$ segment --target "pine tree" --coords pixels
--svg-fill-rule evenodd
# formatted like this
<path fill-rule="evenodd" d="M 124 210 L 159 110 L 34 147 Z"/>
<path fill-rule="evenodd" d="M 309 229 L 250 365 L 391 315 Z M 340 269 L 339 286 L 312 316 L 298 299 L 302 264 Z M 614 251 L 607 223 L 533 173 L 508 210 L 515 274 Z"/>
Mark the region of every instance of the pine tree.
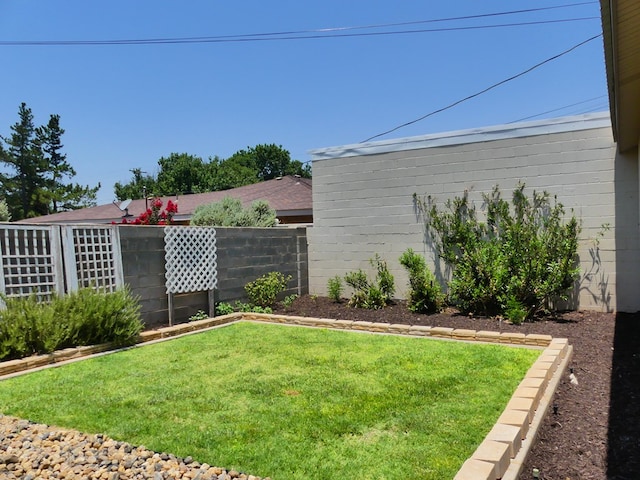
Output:
<path fill-rule="evenodd" d="M 68 184 L 64 182 L 65 177 L 69 179 L 75 176 L 76 172 L 66 159 L 66 155 L 61 152 L 63 146 L 60 138 L 66 131 L 60 127 L 60 116 L 55 114 L 50 116 L 50 120 L 46 126 L 36 128 L 36 143 L 42 152 L 46 167 L 46 195 L 48 199 L 48 213 L 53 213 L 95 205 L 96 194 L 101 184 L 93 188 L 76 184 Z"/>
<path fill-rule="evenodd" d="M 48 213 L 47 206 L 42 204 L 42 189 L 44 185 L 42 174 L 44 162 L 41 151 L 35 143 L 35 130 L 32 111 L 23 102 L 19 108 L 19 121 L 11 126 L 12 134 L 7 138 L 2 138 L 8 147 L 0 152 L 0 161 L 9 169 L 0 173 L 0 182 L 12 219 L 18 220 Z"/>
<path fill-rule="evenodd" d="M 0 138 L 6 145 L 5 149 L 0 142 L 0 166 L 4 167 L 0 172 L 0 197 L 6 201 L 12 220 L 19 220 L 61 211 L 95 205 L 96 194 L 101 185 L 93 188 L 64 182 L 65 177 L 72 178 L 76 172 L 67 161 L 62 149 L 61 137 L 65 130 L 60 127 L 60 116 L 51 115 L 48 125 L 35 128 L 31 109 L 23 103 L 19 107 L 19 121 L 10 128 L 12 132 L 10 137 Z"/>

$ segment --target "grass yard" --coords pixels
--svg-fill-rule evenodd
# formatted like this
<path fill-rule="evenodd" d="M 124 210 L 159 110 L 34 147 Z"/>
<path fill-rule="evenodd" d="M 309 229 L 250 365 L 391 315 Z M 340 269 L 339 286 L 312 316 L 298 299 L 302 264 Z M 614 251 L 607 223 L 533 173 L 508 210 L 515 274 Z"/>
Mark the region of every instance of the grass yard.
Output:
<path fill-rule="evenodd" d="M 39 422 L 107 435 L 137 445 L 260 476 L 270 476 L 273 480 L 344 478 L 377 479 L 451 479 L 491 428 L 539 351 L 511 347 L 450 342 L 411 337 L 391 336 L 253 323 L 239 323 L 214 330 L 21 376 L 0 382 L 0 412 Z"/>

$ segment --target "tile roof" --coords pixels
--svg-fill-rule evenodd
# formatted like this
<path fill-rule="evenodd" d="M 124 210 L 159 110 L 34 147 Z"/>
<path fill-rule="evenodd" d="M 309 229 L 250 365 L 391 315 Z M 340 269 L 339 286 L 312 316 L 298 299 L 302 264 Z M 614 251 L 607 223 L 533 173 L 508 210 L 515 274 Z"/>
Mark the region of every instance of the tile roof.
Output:
<path fill-rule="evenodd" d="M 266 200 L 276 211 L 278 216 L 312 215 L 312 180 L 293 176 L 286 176 L 228 190 L 176 196 L 161 197 L 165 206 L 169 199 L 178 203 L 178 213 L 174 217 L 176 221 L 189 219 L 198 206 L 220 201 L 227 196 L 240 199 L 245 207 L 257 200 Z M 103 223 L 120 222 L 124 213 L 118 206 L 121 202 L 37 217 L 23 220 L 18 223 Z M 128 213 L 134 218 L 146 210 L 145 199 L 138 199 L 131 202 L 128 207 Z"/>

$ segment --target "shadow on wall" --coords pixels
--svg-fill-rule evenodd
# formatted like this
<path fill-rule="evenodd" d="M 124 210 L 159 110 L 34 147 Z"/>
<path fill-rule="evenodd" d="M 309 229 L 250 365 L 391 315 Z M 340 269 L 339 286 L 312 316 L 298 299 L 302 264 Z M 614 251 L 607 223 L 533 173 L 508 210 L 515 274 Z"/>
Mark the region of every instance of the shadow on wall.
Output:
<path fill-rule="evenodd" d="M 611 378 L 611 392 L 609 418 L 607 475 L 607 479 L 640 479 L 640 314 L 631 314 L 617 313 L 614 339 L 614 347 Z"/>
<path fill-rule="evenodd" d="M 595 239 L 588 251 L 591 262 L 590 266 L 586 272 L 583 266 L 579 279 L 576 282 L 573 289 L 566 302 L 564 301 L 557 302 L 554 307 L 559 310 L 576 310 L 580 309 L 580 296 L 586 294 L 590 296 L 594 305 L 600 305 L 602 311 L 611 312 L 614 310 L 611 304 L 612 300 L 609 283 L 609 276 L 604 270 L 600 254 L 599 240 Z M 585 265 L 584 259 L 580 259 L 582 265 Z M 602 232 L 606 231 L 605 227 Z"/>

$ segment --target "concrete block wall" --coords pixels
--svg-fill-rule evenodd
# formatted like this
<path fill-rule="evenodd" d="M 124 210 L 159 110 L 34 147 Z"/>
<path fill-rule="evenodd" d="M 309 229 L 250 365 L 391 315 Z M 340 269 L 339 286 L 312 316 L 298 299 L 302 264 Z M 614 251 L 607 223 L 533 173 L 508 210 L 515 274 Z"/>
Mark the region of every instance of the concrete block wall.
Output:
<path fill-rule="evenodd" d="M 306 227 L 281 228 L 217 228 L 218 264 L 218 283 L 215 300 L 228 302 L 247 298 L 244 289 L 245 284 L 269 272 L 278 271 L 286 276 L 291 275 L 288 289 L 283 295 L 308 293 L 308 261 Z"/>
<path fill-rule="evenodd" d="M 466 192 L 480 210 L 483 195 L 497 185 L 506 199 L 520 180 L 525 183 L 527 193 L 546 190 L 582 221 L 582 240 L 579 252 L 583 277 L 576 291 L 571 307 L 584 309 L 615 310 L 619 302 L 627 308 L 640 309 L 639 299 L 617 298 L 616 265 L 616 232 L 625 224 L 636 234 L 627 256 L 638 255 L 637 244 L 638 177 L 637 166 L 627 165 L 623 179 L 615 175 L 616 151 L 608 117 L 600 113 L 555 120 L 552 124 L 537 122 L 391 141 L 331 148 L 313 151 L 314 202 L 314 225 L 309 230 L 309 285 L 311 293 L 326 295 L 328 278 L 361 268 L 373 273 L 368 261 L 377 253 L 386 260 L 396 279 L 397 297 L 406 298 L 408 279 L 397 258 L 409 247 L 422 254 L 437 267 L 433 250 L 426 242 L 423 222 L 414 204 L 413 195 L 433 197 L 439 205 Z M 635 194 L 624 211 L 615 203 L 623 190 L 628 197 L 634 188 Z M 602 224 L 608 224 L 610 229 L 600 238 Z"/>
<path fill-rule="evenodd" d="M 218 283 L 215 293 L 215 301 L 233 302 L 246 299 L 243 285 L 270 271 L 279 271 L 292 277 L 285 295 L 308 293 L 307 244 L 305 227 L 283 228 L 216 228 Z M 119 226 L 123 266 L 124 281 L 140 299 L 142 316 L 147 325 L 157 326 L 168 324 L 168 300 L 165 287 L 164 233 L 161 226 Z M 200 309 L 208 313 L 208 301 L 206 291 L 174 295 L 175 322 L 185 321 Z"/>

